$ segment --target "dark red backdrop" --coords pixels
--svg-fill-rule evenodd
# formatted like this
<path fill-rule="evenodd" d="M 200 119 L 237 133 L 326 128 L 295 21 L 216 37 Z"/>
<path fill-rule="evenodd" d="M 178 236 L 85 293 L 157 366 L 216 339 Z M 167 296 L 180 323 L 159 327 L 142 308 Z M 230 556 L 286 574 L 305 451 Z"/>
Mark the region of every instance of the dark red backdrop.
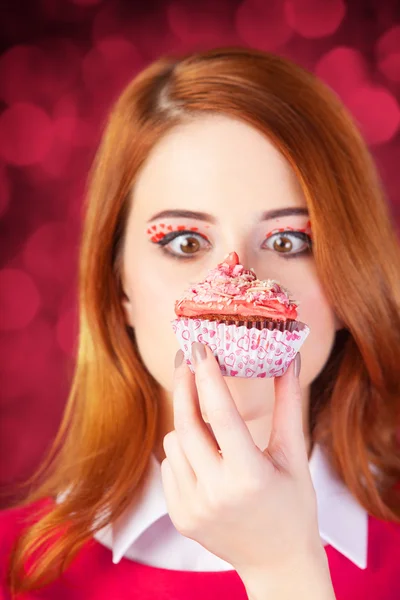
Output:
<path fill-rule="evenodd" d="M 64 406 L 73 365 L 76 328 L 76 289 L 77 245 L 81 221 L 81 207 L 85 181 L 108 106 L 131 77 L 158 55 L 237 43 L 287 55 L 313 71 L 336 90 L 357 119 L 375 157 L 383 179 L 396 225 L 400 224 L 400 5 L 398 0 L 176 0 L 152 2 L 93 0 L 33 0 L 6 4 L 0 10 L 0 235 L 1 253 L 0 276 L 0 370 L 1 392 L 0 448 L 1 488 L 30 474 L 54 436 Z M 3 507 L 13 496 L 8 494 L 2 501 Z"/>

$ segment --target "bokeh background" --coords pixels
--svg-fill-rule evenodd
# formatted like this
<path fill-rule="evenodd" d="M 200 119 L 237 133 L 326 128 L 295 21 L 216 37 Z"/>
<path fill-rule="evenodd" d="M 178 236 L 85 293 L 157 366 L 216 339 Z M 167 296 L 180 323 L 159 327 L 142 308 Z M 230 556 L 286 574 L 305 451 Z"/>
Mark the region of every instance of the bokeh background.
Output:
<path fill-rule="evenodd" d="M 0 431 L 0 470 L 1 506 L 5 507 L 20 495 L 8 487 L 32 474 L 55 435 L 67 397 L 74 363 L 77 327 L 77 257 L 86 180 L 108 109 L 128 81 L 142 68 L 161 55 L 226 45 L 250 46 L 288 56 L 318 75 L 337 92 L 355 117 L 379 167 L 397 232 L 400 224 L 400 0 L 147 0 L 36 0 L 2 3 L 0 10 L 0 378 L 1 400 Z"/>

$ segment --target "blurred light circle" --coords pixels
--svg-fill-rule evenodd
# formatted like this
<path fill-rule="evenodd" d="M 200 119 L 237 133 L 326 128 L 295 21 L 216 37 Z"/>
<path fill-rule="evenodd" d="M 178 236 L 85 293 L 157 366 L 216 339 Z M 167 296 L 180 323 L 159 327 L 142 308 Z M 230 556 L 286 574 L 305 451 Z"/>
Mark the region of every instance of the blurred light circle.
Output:
<path fill-rule="evenodd" d="M 0 117 L 0 154 L 7 163 L 17 166 L 22 166 L 36 164 L 43 160 L 52 145 L 53 139 L 53 127 L 52 122 L 46 113 L 40 108 L 34 105 L 26 103 L 17 103 L 4 111 Z"/>
<path fill-rule="evenodd" d="M 135 75 L 142 63 L 141 57 L 133 44 L 122 38 L 113 37 L 101 40 L 88 53 L 84 59 L 83 64 L 83 75 L 85 84 L 90 91 L 101 97 L 115 96 Z M 94 102 L 98 102 L 98 97 L 96 97 Z"/>
<path fill-rule="evenodd" d="M 82 58 L 80 49 L 71 39 L 59 37 L 44 37 L 39 39 L 36 46 L 30 45 L 18 45 L 11 48 L 0 57 L 0 97 L 9 105 L 19 102 L 25 102 L 43 105 L 47 108 L 78 81 Z"/>
<path fill-rule="evenodd" d="M 67 145 L 73 145 L 73 142 L 76 136 L 79 124 L 77 117 L 70 117 L 66 116 L 57 118 L 54 122 L 54 128 L 56 139 L 63 142 Z"/>
<path fill-rule="evenodd" d="M 167 6 L 167 13 L 169 25 L 173 33 L 183 41 L 192 43 L 205 42 L 212 42 L 216 43 L 221 42 L 221 38 L 225 36 L 233 33 L 233 20 L 231 14 L 231 4 L 226 0 L 202 0 L 202 2 L 189 4 L 184 0 L 171 0 Z"/>
<path fill-rule="evenodd" d="M 400 82 L 400 25 L 396 25 L 383 34 L 378 41 L 376 47 L 377 61 L 379 70 L 390 80 L 397 82 Z"/>
<path fill-rule="evenodd" d="M 0 271 L 0 329 L 5 331 L 10 330 L 16 330 L 24 328 L 29 324 L 38 312 L 41 302 L 40 296 L 37 288 L 32 278 L 25 272 L 19 269 L 5 268 Z"/>
<path fill-rule="evenodd" d="M 26 45 L 18 45 L 11 48 L 0 57 L 0 95 L 3 100 L 9 104 L 22 101 L 38 101 L 37 86 L 37 74 L 47 70 L 48 66 L 48 59 L 43 51 L 36 46 Z"/>
<path fill-rule="evenodd" d="M 43 73 L 36 84 L 40 89 L 43 98 L 51 108 L 58 99 L 64 94 L 69 92 L 72 87 L 79 83 L 83 53 L 73 40 L 59 36 L 41 38 L 38 44 L 48 58 L 48 64 L 47 73 Z"/>
<path fill-rule="evenodd" d="M 89 105 L 92 100 L 81 94 L 79 98 L 77 94 L 67 94 L 60 98 L 53 108 L 52 115 L 54 122 L 55 135 L 57 139 L 57 143 L 68 145 L 74 147 L 88 146 L 92 148 L 97 140 L 96 135 L 99 135 L 99 127 L 94 118 L 90 123 L 81 117 L 78 108 L 78 101 L 84 106 Z"/>
<path fill-rule="evenodd" d="M 352 48 L 341 46 L 334 48 L 321 57 L 314 69 L 315 74 L 333 89 L 343 98 L 350 92 L 361 85 L 367 83 L 368 79 L 368 66 L 361 52 Z"/>
<path fill-rule="evenodd" d="M 68 166 L 73 150 L 75 143 L 75 139 L 78 134 L 78 119 L 74 117 L 59 117 L 53 121 L 54 141 L 52 151 L 48 153 L 40 165 L 41 170 L 52 178 L 58 178 L 68 174 L 67 172 Z"/>
<path fill-rule="evenodd" d="M 388 142 L 397 133 L 400 123 L 400 108 L 394 96 L 386 89 L 382 87 L 372 86 L 362 86 L 353 92 L 346 100 L 346 105 L 360 125 L 363 134 L 368 144 L 378 144 Z"/>
<path fill-rule="evenodd" d="M 379 68 L 382 73 L 387 77 L 387 79 L 391 80 L 395 82 L 400 82 L 400 52 L 398 53 L 393 53 L 387 56 L 386 58 L 379 62 Z"/>
<path fill-rule="evenodd" d="M 263 0 L 244 0 L 238 8 L 236 12 L 236 28 L 240 36 L 246 43 L 259 49 L 269 51 L 284 45 L 288 42 L 293 33 L 293 29 L 287 22 L 284 11 L 284 3 L 280 0 L 270 0 L 266 2 Z"/>
<path fill-rule="evenodd" d="M 74 307 L 69 309 L 62 313 L 57 323 L 56 330 L 56 335 L 57 343 L 64 353 L 74 357 L 76 356 L 76 352 L 78 336 L 78 321 L 77 308 Z"/>
<path fill-rule="evenodd" d="M 10 188 L 6 170 L 5 166 L 0 164 L 0 217 L 6 212 L 9 204 L 10 198 Z"/>
<path fill-rule="evenodd" d="M 92 24 L 92 36 L 94 45 L 95 45 L 102 40 L 108 38 L 126 38 L 126 32 L 129 24 L 127 19 L 124 20 L 121 15 L 118 14 L 118 10 L 121 5 L 117 2 L 110 3 L 107 3 L 100 7 L 94 16 Z"/>
<path fill-rule="evenodd" d="M 303 37 L 311 39 L 325 37 L 333 34 L 339 27 L 346 13 L 346 6 L 343 0 L 285 0 L 285 15 L 290 26 Z"/>
<path fill-rule="evenodd" d="M 23 252 L 23 258 L 25 266 L 35 277 L 39 277 L 62 283 L 67 282 L 73 275 L 77 266 L 75 262 L 78 253 L 77 244 L 77 233 L 67 224 L 55 222 L 50 222 L 42 225 L 30 236 L 25 245 Z"/>
<path fill-rule="evenodd" d="M 52 325 L 43 318 L 37 317 L 26 327 L 20 331 L 6 332 L 1 333 L 0 354 L 0 377 L 2 384 L 2 397 L 13 398 L 27 393 L 45 381 L 48 387 L 52 374 L 51 359 L 55 349 L 54 330 Z"/>
<path fill-rule="evenodd" d="M 77 99 L 78 93 L 67 93 L 60 97 L 53 105 L 52 116 L 54 120 L 61 118 L 76 118 L 78 115 Z"/>

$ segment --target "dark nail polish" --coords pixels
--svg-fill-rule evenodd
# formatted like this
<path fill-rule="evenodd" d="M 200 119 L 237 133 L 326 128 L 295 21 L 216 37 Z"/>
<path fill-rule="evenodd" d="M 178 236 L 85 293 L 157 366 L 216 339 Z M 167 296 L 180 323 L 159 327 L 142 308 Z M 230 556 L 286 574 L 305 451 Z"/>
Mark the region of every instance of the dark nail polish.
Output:
<path fill-rule="evenodd" d="M 207 357 L 205 346 L 204 344 L 198 342 L 194 342 L 191 349 L 193 358 L 194 358 L 195 363 L 197 363 L 203 360 Z"/>
<path fill-rule="evenodd" d="M 181 365 L 183 361 L 184 355 L 183 351 L 181 349 L 176 353 L 175 360 L 175 368 L 177 368 Z"/>

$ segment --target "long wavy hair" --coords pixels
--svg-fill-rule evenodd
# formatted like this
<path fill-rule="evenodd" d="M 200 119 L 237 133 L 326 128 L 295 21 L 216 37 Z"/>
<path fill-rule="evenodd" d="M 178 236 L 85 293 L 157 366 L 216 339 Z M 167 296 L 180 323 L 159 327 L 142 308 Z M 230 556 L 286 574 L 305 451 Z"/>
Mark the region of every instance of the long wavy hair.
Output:
<path fill-rule="evenodd" d="M 354 122 L 336 95 L 312 74 L 283 57 L 249 49 L 230 47 L 157 60 L 137 75 L 122 92 L 110 115 L 90 174 L 81 247 L 79 273 L 79 338 L 77 359 L 70 392 L 59 430 L 49 453 L 27 484 L 31 491 L 14 507 L 22 507 L 45 498 L 53 499 L 68 487 L 69 493 L 62 503 L 51 502 L 35 512 L 35 521 L 17 537 L 8 567 L 8 583 L 11 593 L 37 589 L 59 577 L 92 534 L 117 519 L 144 483 L 157 434 L 160 388 L 142 363 L 132 330 L 127 325 L 121 303 L 120 250 L 127 217 L 128 198 L 139 169 L 159 139 L 179 123 L 211 113 L 221 113 L 246 122 L 267 136 L 292 166 L 306 196 L 313 234 L 313 250 L 317 272 L 332 307 L 346 327 L 337 333 L 333 350 L 322 372 L 311 385 L 310 428 L 313 441 L 323 446 L 336 473 L 363 507 L 374 517 L 400 523 L 400 498 L 396 483 L 400 481 L 400 456 L 397 436 L 400 411 L 400 251 L 380 179 L 372 158 Z M 23 568 L 28 559 L 32 563 L 29 571 Z M 39 552 L 41 560 L 32 560 Z"/>

